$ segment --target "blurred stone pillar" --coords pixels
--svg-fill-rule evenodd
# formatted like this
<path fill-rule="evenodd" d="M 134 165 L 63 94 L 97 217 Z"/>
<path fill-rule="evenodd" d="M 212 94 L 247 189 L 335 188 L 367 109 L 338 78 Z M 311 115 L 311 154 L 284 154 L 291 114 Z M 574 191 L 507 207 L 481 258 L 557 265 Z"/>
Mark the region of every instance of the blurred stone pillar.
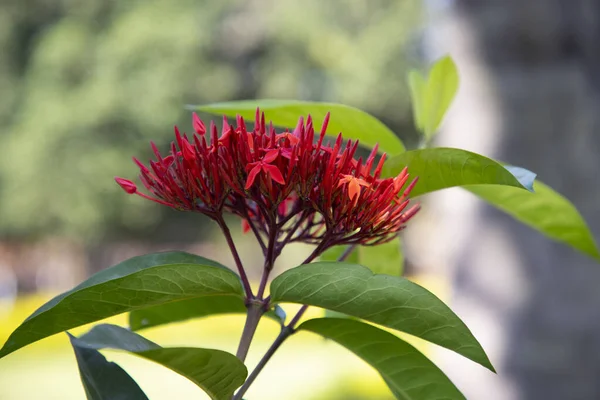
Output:
<path fill-rule="evenodd" d="M 436 57 L 448 51 L 456 59 L 461 75 L 461 88 L 438 140 L 438 145 L 464 148 L 531 169 L 544 181 L 573 201 L 589 223 L 596 237 L 600 237 L 600 14 L 600 0 L 428 0 L 431 16 L 430 47 Z M 407 232 L 415 263 L 448 276 L 452 283 L 452 307 L 467 323 L 488 351 L 499 372 L 495 375 L 460 357 L 444 352 L 441 356 L 442 366 L 470 399 L 503 400 L 513 399 L 578 400 L 600 399 L 600 264 L 562 245 L 554 243 L 479 201 L 471 194 L 455 189 L 430 197 L 420 218 L 421 226 Z"/>

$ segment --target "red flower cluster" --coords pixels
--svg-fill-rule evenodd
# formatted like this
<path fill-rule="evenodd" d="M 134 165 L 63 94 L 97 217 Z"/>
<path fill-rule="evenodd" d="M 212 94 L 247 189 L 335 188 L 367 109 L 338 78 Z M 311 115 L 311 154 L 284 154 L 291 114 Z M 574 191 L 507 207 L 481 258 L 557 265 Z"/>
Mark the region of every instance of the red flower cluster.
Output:
<path fill-rule="evenodd" d="M 180 210 L 200 212 L 214 219 L 221 219 L 224 211 L 243 217 L 245 230 L 253 230 L 260 242 L 261 233 L 266 234 L 278 250 L 289 242 L 297 241 L 320 244 L 323 249 L 338 244 L 372 244 L 384 242 L 394 237 L 418 210 L 418 204 L 407 210 L 409 193 L 416 183 L 416 179 L 407 185 L 408 175 L 405 168 L 396 178 L 380 178 L 385 153 L 374 168 L 377 151 L 376 147 L 365 161 L 353 158 L 359 144 L 350 140 L 344 145 L 341 133 L 333 144 L 323 143 L 329 118 L 328 114 L 316 138 L 311 116 L 305 123 L 301 117 L 294 131 L 277 134 L 271 123 L 267 128 L 264 115 L 257 110 L 254 131 L 248 131 L 243 119 L 238 116 L 237 127 L 231 127 L 225 118 L 220 136 L 214 124 L 210 125 L 210 145 L 206 139 L 206 127 L 194 112 L 193 119 L 195 134 L 191 139 L 175 130 L 176 141 L 172 143 L 170 155 L 163 157 L 154 144 L 151 144 L 157 159 L 148 166 L 133 158 L 140 169 L 140 180 L 151 195 L 140 192 L 134 183 L 121 177 L 115 180 L 125 191 Z"/>

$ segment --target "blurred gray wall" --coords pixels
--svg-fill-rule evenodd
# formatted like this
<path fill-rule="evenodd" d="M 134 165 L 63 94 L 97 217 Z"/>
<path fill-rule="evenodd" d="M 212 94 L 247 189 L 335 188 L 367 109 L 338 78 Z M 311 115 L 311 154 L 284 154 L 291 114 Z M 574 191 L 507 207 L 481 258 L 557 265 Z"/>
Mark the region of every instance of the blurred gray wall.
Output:
<path fill-rule="evenodd" d="M 536 171 L 540 179 L 571 199 L 589 223 L 596 237 L 600 237 L 600 137 L 597 131 L 600 120 L 600 0 L 461 0 L 451 1 L 429 0 L 428 4 L 432 28 L 428 39 L 433 57 L 449 51 L 456 59 L 461 75 L 461 87 L 437 145 L 465 148 Z M 499 371 L 497 376 L 452 354 L 443 353 L 443 367 L 470 399 L 501 400 L 515 399 L 566 400 L 600 399 L 600 264 L 564 246 L 554 243 L 479 201 L 473 196 L 457 189 L 443 192 L 433 198 L 422 218 L 423 227 L 414 230 L 411 240 L 417 263 L 449 276 L 453 283 L 452 306 L 482 342 Z M 437 249 L 420 248 L 419 240 L 425 233 Z"/>

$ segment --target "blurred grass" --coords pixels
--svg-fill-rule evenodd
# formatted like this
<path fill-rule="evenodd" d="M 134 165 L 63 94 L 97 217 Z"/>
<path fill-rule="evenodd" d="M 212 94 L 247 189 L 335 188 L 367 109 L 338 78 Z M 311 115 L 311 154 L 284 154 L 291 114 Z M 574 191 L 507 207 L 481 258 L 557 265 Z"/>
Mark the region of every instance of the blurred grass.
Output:
<path fill-rule="evenodd" d="M 248 399 L 333 400 L 383 400 L 392 398 L 380 377 L 374 370 L 351 353 L 336 344 L 311 333 L 300 332 L 279 350 L 248 393 Z M 0 360 L 0 400 L 23 400 L 27 399 L 72 400 L 85 398 L 80 385 L 77 367 L 66 335 L 58 334 L 33 344 Z M 189 346 L 215 348 L 235 353 L 244 320 L 244 316 L 231 315 L 208 318 L 141 331 L 148 338 L 164 346 Z M 115 351 L 104 351 L 107 358 L 120 364 L 137 380 L 151 400 L 172 398 L 183 399 L 209 399 L 196 386 L 184 378 L 158 365 Z M 53 296 L 49 293 L 21 297 L 13 304 L 0 302 L 0 310 L 10 310 L 0 315 L 0 343 L 4 343 L 12 331 L 29 315 Z M 260 325 L 247 362 L 250 368 L 254 366 L 277 334 L 280 327 L 272 321 L 263 318 Z M 443 292 L 443 285 L 434 279 L 420 276 L 416 281 L 439 295 Z M 105 320 L 111 323 L 126 325 L 126 314 Z M 426 353 L 427 345 L 416 339 L 401 335 Z M 310 308 L 306 318 L 323 316 L 323 309 Z M 71 330 L 76 335 L 87 330 L 91 326 L 84 326 Z M 285 304 L 289 316 L 293 314 L 298 306 Z"/>

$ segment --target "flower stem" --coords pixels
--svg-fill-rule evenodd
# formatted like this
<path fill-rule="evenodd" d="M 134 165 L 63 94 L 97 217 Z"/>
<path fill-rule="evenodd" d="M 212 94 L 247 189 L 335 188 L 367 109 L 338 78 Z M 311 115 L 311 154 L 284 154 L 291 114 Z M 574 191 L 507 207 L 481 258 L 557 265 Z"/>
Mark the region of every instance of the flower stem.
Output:
<path fill-rule="evenodd" d="M 258 325 L 260 319 L 263 313 L 262 304 L 257 302 L 253 302 L 248 305 L 246 321 L 244 327 L 236 355 L 243 363 L 246 357 L 255 332 Z"/>
<path fill-rule="evenodd" d="M 349 245 L 340 256 L 337 261 L 341 262 L 342 261 L 343 261 L 353 252 L 356 247 L 356 245 Z"/>
<path fill-rule="evenodd" d="M 294 331 L 287 326 L 283 327 L 280 333 L 264 355 L 259 362 L 256 367 L 248 377 L 247 379 L 238 391 L 233 397 L 232 400 L 242 400 L 242 397 L 255 380 L 258 375 L 273 355 L 281 345 Z"/>
<path fill-rule="evenodd" d="M 225 221 L 222 217 L 217 218 L 216 221 L 223 233 L 225 237 L 233 257 L 245 291 L 246 297 L 248 301 L 254 298 L 250 284 L 244 268 L 240 258 L 236 247 L 231 235 L 231 233 Z"/>
<path fill-rule="evenodd" d="M 274 222 L 269 224 L 269 238 L 268 242 L 267 249 L 263 271 L 257 295 L 258 299 L 262 299 L 265 291 L 268 280 L 269 275 L 273 268 L 276 256 L 277 237 L 278 231 L 277 225 Z"/>
<path fill-rule="evenodd" d="M 232 400 L 242 400 L 242 397 L 246 392 L 271 358 L 285 340 L 295 332 L 295 327 L 309 306 L 305 304 L 298 311 L 294 316 L 288 325 L 283 327 L 280 333 L 264 355 L 238 391 L 233 397 Z M 302 264 L 306 264 L 310 262 L 320 254 L 321 250 L 324 246 L 318 246 Z M 339 257 L 338 261 L 342 261 L 354 250 L 355 246 L 351 246 Z"/>

